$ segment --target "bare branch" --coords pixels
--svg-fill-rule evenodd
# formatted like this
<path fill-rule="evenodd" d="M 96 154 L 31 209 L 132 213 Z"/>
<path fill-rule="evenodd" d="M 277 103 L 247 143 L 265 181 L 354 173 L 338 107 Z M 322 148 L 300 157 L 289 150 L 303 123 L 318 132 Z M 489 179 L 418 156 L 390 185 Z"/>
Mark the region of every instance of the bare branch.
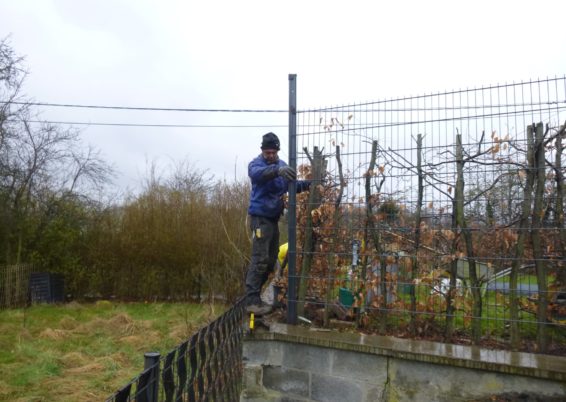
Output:
<path fill-rule="evenodd" d="M 307 156 L 308 160 L 312 163 L 311 164 L 313 163 L 313 159 L 310 154 L 307 148 L 305 147 L 304 146 L 303 150 Z"/>
<path fill-rule="evenodd" d="M 468 205 L 475 201 L 485 194 L 492 190 L 504 175 L 499 175 L 489 187 L 481 191 L 476 195 L 470 199 L 465 201 L 464 205 Z"/>

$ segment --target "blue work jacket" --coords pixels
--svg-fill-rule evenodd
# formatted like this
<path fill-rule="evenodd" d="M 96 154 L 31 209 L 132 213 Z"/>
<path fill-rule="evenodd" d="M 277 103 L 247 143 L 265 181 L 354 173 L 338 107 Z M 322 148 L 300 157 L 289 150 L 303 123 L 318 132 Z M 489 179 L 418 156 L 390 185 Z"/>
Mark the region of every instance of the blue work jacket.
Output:
<path fill-rule="evenodd" d="M 280 159 L 276 163 L 268 164 L 261 154 L 251 161 L 248 166 L 248 174 L 251 180 L 252 186 L 248 211 L 250 215 L 265 217 L 276 220 L 282 215 L 284 206 L 282 197 L 288 190 L 289 181 L 278 175 L 278 168 L 288 165 Z M 311 182 L 305 181 L 296 181 L 297 193 L 307 190 Z"/>

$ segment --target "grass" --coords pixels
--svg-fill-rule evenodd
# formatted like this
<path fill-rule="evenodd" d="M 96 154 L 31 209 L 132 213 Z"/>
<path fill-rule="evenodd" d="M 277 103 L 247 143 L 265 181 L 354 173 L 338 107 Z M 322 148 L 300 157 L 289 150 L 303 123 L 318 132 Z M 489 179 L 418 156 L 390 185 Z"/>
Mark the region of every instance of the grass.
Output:
<path fill-rule="evenodd" d="M 223 307 L 191 304 L 137 303 L 117 303 L 102 301 L 95 304 L 38 305 L 31 308 L 0 311 L 0 399 L 18 402 L 83 401 L 103 400 L 143 370 L 143 352 L 156 351 L 164 354 L 191 335 L 200 327 L 222 313 Z"/>

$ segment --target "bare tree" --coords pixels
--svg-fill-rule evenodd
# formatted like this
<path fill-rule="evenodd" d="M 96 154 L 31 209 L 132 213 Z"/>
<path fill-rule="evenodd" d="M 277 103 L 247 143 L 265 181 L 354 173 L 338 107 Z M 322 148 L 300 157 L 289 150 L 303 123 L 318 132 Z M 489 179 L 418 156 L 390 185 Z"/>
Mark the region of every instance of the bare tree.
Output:
<path fill-rule="evenodd" d="M 473 298 L 472 317 L 472 337 L 477 343 L 481 335 L 481 326 L 482 304 L 481 286 L 485 278 L 478 277 L 477 260 L 472 233 L 466 210 L 470 205 L 493 190 L 501 179 L 505 177 L 505 173 L 499 172 L 482 186 L 476 185 L 474 195 L 466 198 L 466 177 L 471 178 L 479 166 L 499 166 L 507 160 L 496 157 L 501 148 L 502 140 L 492 134 L 493 146 L 486 146 L 484 131 L 477 143 L 468 149 L 463 145 L 461 134 L 457 132 L 454 152 L 448 150 L 443 153 L 446 160 L 435 163 L 425 163 L 425 182 L 442 196 L 449 200 L 451 205 L 451 231 L 449 252 L 450 264 L 450 275 L 449 290 L 446 294 L 446 317 L 445 338 L 451 339 L 453 332 L 453 326 L 456 309 L 453 303 L 453 298 L 456 292 L 458 265 L 458 260 L 465 255 L 468 268 L 471 293 Z M 452 173 L 455 179 L 451 181 L 442 174 L 437 174 L 440 169 L 453 165 L 457 168 Z"/>
<path fill-rule="evenodd" d="M 53 216 L 53 202 L 59 198 L 78 195 L 85 196 L 93 186 L 100 188 L 109 181 L 112 175 L 112 170 L 93 148 L 83 149 L 79 132 L 72 128 L 65 128 L 47 123 L 36 123 L 37 117 L 33 111 L 27 98 L 20 93 L 26 74 L 23 64 L 23 58 L 16 56 L 6 39 L 0 42 L 0 204 L 3 212 L 0 216 L 0 246 L 2 250 L 0 261 L 20 263 L 25 256 L 25 243 L 39 236 L 38 232 L 45 228 L 45 222 Z"/>
<path fill-rule="evenodd" d="M 309 192 L 309 196 L 307 208 L 303 250 L 304 255 L 302 262 L 301 273 L 299 281 L 298 296 L 297 312 L 300 316 L 304 316 L 305 306 L 305 302 L 307 294 L 309 280 L 309 276 L 314 255 L 315 242 L 313 228 L 313 222 L 312 211 L 319 207 L 322 201 L 322 195 L 321 190 L 315 187 Z M 304 150 L 308 157 L 311 164 L 312 182 L 317 183 L 321 183 L 327 167 L 327 161 L 323 153 L 323 149 L 319 149 L 318 147 L 314 147 L 312 157 L 306 148 Z"/>

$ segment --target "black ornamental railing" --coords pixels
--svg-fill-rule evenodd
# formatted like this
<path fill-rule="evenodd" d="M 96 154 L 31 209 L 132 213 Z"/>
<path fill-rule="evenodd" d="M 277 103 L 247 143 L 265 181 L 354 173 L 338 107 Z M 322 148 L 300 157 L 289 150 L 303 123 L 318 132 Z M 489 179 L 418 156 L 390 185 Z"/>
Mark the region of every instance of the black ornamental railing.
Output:
<path fill-rule="evenodd" d="M 238 401 L 242 384 L 242 371 L 243 304 L 241 300 L 210 324 L 202 328 L 188 339 L 162 357 L 159 353 L 146 353 L 145 358 L 144 371 L 106 400 L 108 402 L 123 402 L 127 401 L 146 402 L 213 401 Z"/>

